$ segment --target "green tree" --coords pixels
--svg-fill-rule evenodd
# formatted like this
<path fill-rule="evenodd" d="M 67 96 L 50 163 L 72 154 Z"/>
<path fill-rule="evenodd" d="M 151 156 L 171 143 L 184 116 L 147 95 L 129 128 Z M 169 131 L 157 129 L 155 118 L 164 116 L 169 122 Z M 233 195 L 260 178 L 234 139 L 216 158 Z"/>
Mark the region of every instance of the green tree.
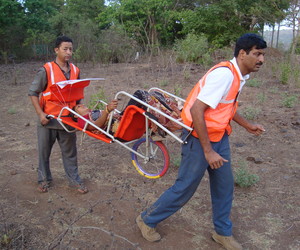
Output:
<path fill-rule="evenodd" d="M 50 18 L 50 22 L 53 28 L 56 32 L 56 35 L 60 35 L 64 34 L 69 36 L 73 39 L 75 47 L 75 52 L 74 56 L 77 60 L 82 61 L 97 61 L 97 50 L 99 47 L 98 45 L 101 41 L 101 33 L 100 29 L 94 19 L 105 9 L 104 0 L 93 0 L 89 1 L 71 0 L 65 0 L 65 3 L 58 13 L 54 16 Z"/>
<path fill-rule="evenodd" d="M 50 17 L 54 15 L 60 11 L 62 5 L 63 7 L 64 0 L 26 0 L 25 2 L 24 0 L 24 5 L 26 17 L 26 23 L 29 28 L 38 32 L 43 32 L 48 31 L 52 28 L 49 22 Z"/>
<path fill-rule="evenodd" d="M 196 35 L 205 34 L 209 42 L 214 44 L 216 48 L 228 45 L 243 33 L 250 31 L 262 31 L 265 23 L 270 24 L 277 22 L 284 18 L 284 10 L 288 7 L 287 0 L 268 0 L 264 1 L 256 0 L 200 0 L 196 1 L 180 0 L 118 0 L 110 1 L 107 9 L 98 16 L 100 28 L 106 29 L 113 25 L 120 24 L 127 33 L 130 36 L 137 40 L 147 51 L 162 45 L 170 45 L 174 43 L 177 38 L 182 38 L 191 33 L 195 33 Z"/>
<path fill-rule="evenodd" d="M 152 51 L 157 48 L 162 44 L 166 44 L 170 40 L 175 39 L 172 35 L 175 27 L 176 27 L 177 14 L 176 9 L 183 8 L 184 3 L 189 1 L 159 0 L 120 0 L 118 1 L 110 1 L 110 4 L 106 10 L 99 15 L 98 19 L 100 28 L 107 28 L 113 25 L 120 24 L 128 35 L 133 38 L 148 51 Z M 181 2 L 182 5 L 178 4 Z"/>
<path fill-rule="evenodd" d="M 27 37 L 24 43 L 24 46 L 28 46 L 31 50 L 32 48 L 34 58 L 41 56 L 46 56 L 53 51 L 48 45 L 52 43 L 55 38 L 55 32 L 50 21 L 52 16 L 53 16 L 60 12 L 60 10 L 64 3 L 64 0 L 25 0 L 24 3 L 26 23 L 26 29 Z"/>
<path fill-rule="evenodd" d="M 289 0 L 267 0 L 263 1 L 257 0 L 237 0 L 239 12 L 240 19 L 241 18 L 244 29 L 252 31 L 257 30 L 263 31 L 263 28 L 265 24 L 269 25 L 273 25 L 277 22 L 282 21 L 286 16 L 285 12 L 289 6 Z"/>
<path fill-rule="evenodd" d="M 77 57 L 85 60 L 94 59 L 99 54 L 94 50 L 103 49 L 113 55 L 105 55 L 106 58 L 112 58 L 119 51 L 115 42 L 113 47 L 108 43 L 110 34 L 116 41 L 120 38 L 127 43 L 122 49 L 128 48 L 132 45 L 138 45 L 148 52 L 155 52 L 163 46 L 173 46 L 178 39 L 185 39 L 190 34 L 205 37 L 210 45 L 212 44 L 216 47 L 222 47 L 228 45 L 243 33 L 250 31 L 262 33 L 264 25 L 273 26 L 281 21 L 288 14 L 294 13 L 292 21 L 298 21 L 298 12 L 293 11 L 293 6 L 298 6 L 298 1 L 282 0 L 221 0 L 112 0 L 108 1 L 102 0 L 91 0 L 87 1 L 73 0 L 0 0 L 0 52 L 5 56 L 12 53 L 26 53 L 25 45 L 29 50 L 33 46 L 41 44 L 51 44 L 56 37 L 63 34 L 68 35 L 74 39 L 75 49 L 78 44 Z M 104 43 L 102 47 L 97 44 Z M 122 58 L 128 57 L 126 53 Z M 289 11 L 286 11 L 290 5 Z M 104 40 L 101 36 L 105 36 Z"/>
<path fill-rule="evenodd" d="M 180 21 L 183 25 L 182 33 L 187 34 L 193 32 L 196 34 L 205 34 L 209 42 L 214 44 L 216 48 L 217 47 L 222 47 L 229 44 L 232 41 L 238 36 L 245 31 L 240 24 L 239 26 L 240 20 L 237 14 L 238 5 L 235 0 L 226 0 L 222 1 L 217 1 L 214 3 L 209 3 L 198 6 L 194 11 L 188 10 L 182 13 Z"/>
<path fill-rule="evenodd" d="M 22 43 L 25 37 L 24 21 L 25 19 L 24 10 L 20 2 L 15 0 L 14 1 L 10 0 L 0 0 L 0 38 L 1 36 L 0 43 L 0 52 L 6 61 L 8 54 L 16 54 L 16 52 Z"/>
<path fill-rule="evenodd" d="M 70 34 L 80 26 L 85 25 L 88 23 L 95 22 L 95 19 L 101 12 L 105 7 L 104 0 L 92 0 L 88 1 L 72 0 L 61 0 L 65 2 L 64 3 L 58 12 L 54 16 L 50 17 L 49 22 L 50 20 L 52 26 L 58 36 L 59 35 L 68 33 Z M 90 29 L 94 30 L 94 26 Z M 86 33 L 90 31 L 87 29 Z"/>
<path fill-rule="evenodd" d="M 292 42 L 290 52 L 291 50 L 291 55 L 294 55 L 296 51 L 297 44 L 299 41 L 299 35 L 300 21 L 299 23 L 300 17 L 300 2 L 297 0 L 291 0 L 290 3 L 290 7 L 287 12 L 287 25 L 292 28 L 293 32 L 293 40 Z"/>
<path fill-rule="evenodd" d="M 73 14 L 76 17 L 82 17 L 85 19 L 95 20 L 96 17 L 103 11 L 105 7 L 104 2 L 105 4 L 105 0 L 91 0 L 87 1 L 77 0 L 65 0 L 65 5 L 69 14 Z"/>
<path fill-rule="evenodd" d="M 220 1 L 214 0 L 208 1 L 202 0 L 195 10 L 186 10 L 182 12 L 180 21 L 183 25 L 183 33 L 187 34 L 191 32 L 198 34 L 204 33 L 207 37 L 209 41 L 217 47 L 222 47 L 229 44 L 243 33 L 251 31 L 262 31 L 265 23 L 274 23 L 284 17 L 284 11 L 287 7 L 287 0 L 268 0 L 264 1 L 254 0 L 226 0 Z"/>

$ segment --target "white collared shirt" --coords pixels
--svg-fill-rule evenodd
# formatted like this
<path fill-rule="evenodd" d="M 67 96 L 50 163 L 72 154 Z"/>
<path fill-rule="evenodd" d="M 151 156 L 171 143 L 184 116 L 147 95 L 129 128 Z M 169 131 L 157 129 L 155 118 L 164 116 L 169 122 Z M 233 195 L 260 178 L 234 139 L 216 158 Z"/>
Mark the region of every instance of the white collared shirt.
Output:
<path fill-rule="evenodd" d="M 212 108 L 215 109 L 219 103 L 221 99 L 227 95 L 229 91 L 234 78 L 234 77 L 230 69 L 226 67 L 219 67 L 212 71 L 207 75 L 205 85 L 201 90 L 197 98 L 198 99 L 208 105 Z M 240 93 L 247 79 L 249 79 L 249 75 L 242 76 L 235 57 L 231 61 L 235 68 L 236 68 L 241 80 L 240 85 Z"/>

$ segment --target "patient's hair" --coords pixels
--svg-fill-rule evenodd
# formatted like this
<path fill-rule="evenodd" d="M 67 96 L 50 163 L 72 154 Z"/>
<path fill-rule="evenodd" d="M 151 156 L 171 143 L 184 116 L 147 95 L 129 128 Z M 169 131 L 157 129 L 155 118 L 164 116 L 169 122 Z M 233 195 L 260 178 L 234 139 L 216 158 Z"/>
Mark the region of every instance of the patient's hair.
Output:
<path fill-rule="evenodd" d="M 77 122 L 79 120 L 77 119 L 79 118 L 75 117 L 75 113 L 71 112 L 70 112 L 69 116 L 71 117 L 73 121 Z M 75 106 L 71 109 L 75 112 L 75 107 L 77 106 Z"/>

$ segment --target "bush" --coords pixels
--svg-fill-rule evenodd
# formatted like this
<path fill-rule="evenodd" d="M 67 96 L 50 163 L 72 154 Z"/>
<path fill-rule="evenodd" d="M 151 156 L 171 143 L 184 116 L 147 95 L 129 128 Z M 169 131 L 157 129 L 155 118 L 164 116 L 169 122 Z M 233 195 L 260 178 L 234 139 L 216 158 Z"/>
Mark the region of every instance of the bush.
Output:
<path fill-rule="evenodd" d="M 102 103 L 98 103 L 97 105 L 98 100 L 103 100 L 101 101 L 107 102 L 107 98 L 106 97 L 103 89 L 101 88 L 97 91 L 99 92 L 94 93 L 91 97 L 89 101 L 88 106 L 91 109 L 103 109 L 101 110 L 105 109 L 105 105 Z"/>
<path fill-rule="evenodd" d="M 203 35 L 188 34 L 186 38 L 182 40 L 178 40 L 175 42 L 174 49 L 176 53 L 176 58 L 177 62 L 183 63 L 190 62 L 204 64 L 211 64 L 212 62 L 210 54 L 208 52 L 209 48 L 207 40 L 205 36 Z"/>
<path fill-rule="evenodd" d="M 294 95 L 291 95 L 285 94 L 285 96 L 282 101 L 282 103 L 285 107 L 290 108 L 294 107 L 296 104 L 298 100 L 298 96 Z"/>
<path fill-rule="evenodd" d="M 120 63 L 132 61 L 137 52 L 140 52 L 140 50 L 133 39 L 130 39 L 121 28 L 117 27 L 113 27 L 109 29 L 101 31 L 101 35 L 96 35 L 97 31 L 97 27 L 94 23 L 89 20 L 80 22 L 76 27 L 70 28 L 70 35 L 74 41 L 76 50 L 74 52 L 73 58 L 78 62 L 86 62 L 103 63 L 107 64 L 112 63 Z"/>
<path fill-rule="evenodd" d="M 173 157 L 172 159 L 172 163 L 175 167 L 179 167 L 181 162 L 181 155 L 175 155 L 174 159 Z"/>
<path fill-rule="evenodd" d="M 266 96 L 264 92 L 260 92 L 259 94 L 258 92 L 257 99 L 259 104 L 263 104 L 266 100 Z"/>
<path fill-rule="evenodd" d="M 260 114 L 261 110 L 260 108 L 252 107 L 248 107 L 244 108 L 241 112 L 244 117 L 249 120 L 253 120 L 256 119 L 259 114 Z"/>
<path fill-rule="evenodd" d="M 237 168 L 234 173 L 234 179 L 236 184 L 241 187 L 249 187 L 255 184 L 259 181 L 259 176 L 255 175 L 256 174 L 251 174 L 248 170 L 247 166 L 245 162 L 240 162 L 240 167 Z"/>
<path fill-rule="evenodd" d="M 252 87 L 260 87 L 261 86 L 261 82 L 256 79 L 251 79 L 247 81 L 247 86 Z"/>
<path fill-rule="evenodd" d="M 272 71 L 272 77 L 277 78 L 282 85 L 294 86 L 298 88 L 300 87 L 300 74 L 299 63 L 298 59 L 291 56 L 287 57 L 281 58 L 275 58 L 271 59 L 269 64 Z"/>
<path fill-rule="evenodd" d="M 102 31 L 100 40 L 96 47 L 96 51 L 97 61 L 104 63 L 116 63 L 129 62 L 133 61 L 135 57 L 137 52 L 141 52 L 141 50 L 133 39 L 130 39 L 121 29 L 117 28 L 111 28 L 108 30 Z"/>
<path fill-rule="evenodd" d="M 280 82 L 284 85 L 288 85 L 291 72 L 291 68 L 289 63 L 282 63 L 280 69 L 281 67 L 281 71 Z"/>
<path fill-rule="evenodd" d="M 12 115 L 17 113 L 17 111 L 15 107 L 12 107 L 8 109 L 8 114 Z"/>

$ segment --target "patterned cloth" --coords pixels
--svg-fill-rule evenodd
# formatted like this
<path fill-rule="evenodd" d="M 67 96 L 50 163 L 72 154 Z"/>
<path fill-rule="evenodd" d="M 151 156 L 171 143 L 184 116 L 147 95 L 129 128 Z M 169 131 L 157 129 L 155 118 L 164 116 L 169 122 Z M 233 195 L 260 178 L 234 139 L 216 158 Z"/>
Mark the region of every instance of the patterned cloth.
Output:
<path fill-rule="evenodd" d="M 137 90 L 133 95 L 135 97 L 141 100 L 151 106 L 161 111 L 175 119 L 181 121 L 181 111 L 179 110 L 177 101 L 172 97 L 166 94 L 157 91 L 153 91 L 149 92 L 141 90 Z M 173 132 L 182 128 L 181 126 L 162 115 L 155 111 L 151 110 L 149 112 L 155 116 L 158 120 L 158 122 L 168 129 Z M 147 110 L 147 107 L 136 101 L 131 99 L 127 105 L 135 105 L 144 109 Z M 152 129 L 155 133 L 158 130 L 156 124 L 151 124 Z"/>

